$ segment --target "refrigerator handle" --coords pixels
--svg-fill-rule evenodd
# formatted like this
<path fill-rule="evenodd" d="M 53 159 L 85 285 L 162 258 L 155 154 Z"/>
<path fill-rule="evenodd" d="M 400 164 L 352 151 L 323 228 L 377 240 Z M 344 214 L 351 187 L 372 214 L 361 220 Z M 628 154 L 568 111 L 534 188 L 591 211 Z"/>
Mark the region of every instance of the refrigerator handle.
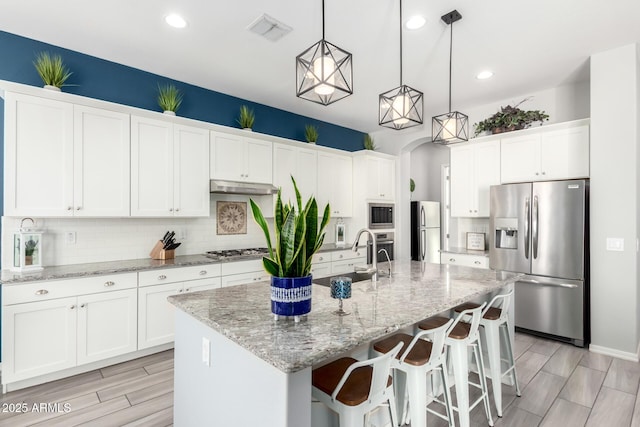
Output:
<path fill-rule="evenodd" d="M 420 227 L 422 227 L 426 226 L 426 219 L 424 210 L 424 206 L 421 205 L 420 208 Z"/>
<path fill-rule="evenodd" d="M 426 253 L 427 240 L 426 235 L 426 231 L 425 229 L 421 229 L 420 234 L 421 232 L 420 252 L 420 261 L 425 261 Z"/>
<path fill-rule="evenodd" d="M 525 199 L 525 222 L 524 226 L 525 230 L 524 241 L 525 259 L 529 259 L 530 225 L 529 223 L 530 219 L 530 200 L 527 196 Z"/>
<path fill-rule="evenodd" d="M 532 247 L 533 245 L 533 258 L 537 260 L 538 252 L 538 197 L 534 195 L 533 204 L 532 227 L 533 242 Z"/>

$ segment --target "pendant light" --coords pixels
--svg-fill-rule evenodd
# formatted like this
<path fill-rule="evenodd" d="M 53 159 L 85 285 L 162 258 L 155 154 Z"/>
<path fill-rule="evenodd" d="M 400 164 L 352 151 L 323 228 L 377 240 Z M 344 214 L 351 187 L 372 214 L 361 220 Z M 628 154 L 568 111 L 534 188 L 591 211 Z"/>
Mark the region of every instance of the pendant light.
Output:
<path fill-rule="evenodd" d="M 456 10 L 453 11 L 440 17 L 446 24 L 451 26 L 450 35 L 449 75 L 449 112 L 432 118 L 432 142 L 439 144 L 448 144 L 466 141 L 468 140 L 468 117 L 464 114 L 457 111 L 451 111 L 451 86 L 452 64 L 452 50 L 453 28 L 453 23 L 460 20 L 463 16 Z"/>
<path fill-rule="evenodd" d="M 352 83 L 353 78 L 352 65 L 352 55 L 325 40 L 324 0 L 322 0 L 322 39 L 296 57 L 296 96 L 313 102 L 328 105 L 353 94 Z"/>
<path fill-rule="evenodd" d="M 403 69 L 402 66 L 402 0 L 400 0 L 400 15 L 399 19 L 400 27 L 400 86 L 396 88 L 379 95 L 379 125 L 399 130 L 422 124 L 423 122 L 423 93 L 406 85 L 403 85 L 402 76 Z"/>

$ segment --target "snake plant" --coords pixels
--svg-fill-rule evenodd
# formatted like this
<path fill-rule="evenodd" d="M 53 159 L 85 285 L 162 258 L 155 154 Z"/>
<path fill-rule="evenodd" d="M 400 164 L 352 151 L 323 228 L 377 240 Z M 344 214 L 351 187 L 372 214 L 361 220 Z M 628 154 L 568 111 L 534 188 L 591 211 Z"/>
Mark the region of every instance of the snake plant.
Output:
<path fill-rule="evenodd" d="M 270 256 L 263 257 L 263 264 L 266 271 L 273 276 L 280 277 L 304 277 L 310 275 L 313 254 L 322 246 L 325 234 L 324 230 L 330 219 L 330 205 L 326 205 L 320 225 L 318 227 L 318 207 L 314 196 L 310 197 L 304 206 L 295 179 L 291 176 L 295 191 L 296 205 L 289 202 L 283 205 L 281 197 L 281 188 L 278 192 L 274 211 L 274 232 L 275 242 L 272 242 L 270 230 L 259 206 L 251 198 L 250 202 L 254 219 L 264 233 Z"/>
<path fill-rule="evenodd" d="M 45 85 L 54 86 L 60 88 L 65 84 L 66 80 L 70 77 L 72 73 L 64 64 L 60 55 L 52 55 L 48 52 L 40 52 L 33 63 L 40 77 Z"/>

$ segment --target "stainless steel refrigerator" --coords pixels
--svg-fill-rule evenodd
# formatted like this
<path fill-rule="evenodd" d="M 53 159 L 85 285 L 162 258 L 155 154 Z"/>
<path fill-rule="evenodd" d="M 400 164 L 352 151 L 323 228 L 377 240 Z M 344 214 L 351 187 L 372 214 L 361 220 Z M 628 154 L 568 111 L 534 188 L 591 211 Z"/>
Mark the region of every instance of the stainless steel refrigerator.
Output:
<path fill-rule="evenodd" d="M 411 254 L 412 260 L 429 262 L 434 263 L 440 263 L 440 203 L 431 201 L 411 201 Z"/>
<path fill-rule="evenodd" d="M 490 265 L 491 269 L 525 273 L 524 277 L 515 284 L 515 326 L 520 329 L 572 343 L 578 346 L 586 346 L 589 341 L 589 292 L 588 275 L 589 267 L 588 208 L 589 180 L 570 180 L 511 184 L 492 186 L 490 190 Z"/>

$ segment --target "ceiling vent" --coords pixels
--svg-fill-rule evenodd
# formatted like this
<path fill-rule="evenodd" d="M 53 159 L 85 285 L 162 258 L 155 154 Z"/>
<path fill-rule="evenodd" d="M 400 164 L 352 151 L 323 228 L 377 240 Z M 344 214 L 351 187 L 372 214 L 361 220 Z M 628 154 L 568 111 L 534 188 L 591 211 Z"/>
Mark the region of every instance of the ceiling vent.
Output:
<path fill-rule="evenodd" d="M 264 37 L 269 40 L 275 42 L 290 32 L 292 28 L 285 24 L 266 14 L 263 14 L 251 23 L 247 28 L 252 32 Z"/>

